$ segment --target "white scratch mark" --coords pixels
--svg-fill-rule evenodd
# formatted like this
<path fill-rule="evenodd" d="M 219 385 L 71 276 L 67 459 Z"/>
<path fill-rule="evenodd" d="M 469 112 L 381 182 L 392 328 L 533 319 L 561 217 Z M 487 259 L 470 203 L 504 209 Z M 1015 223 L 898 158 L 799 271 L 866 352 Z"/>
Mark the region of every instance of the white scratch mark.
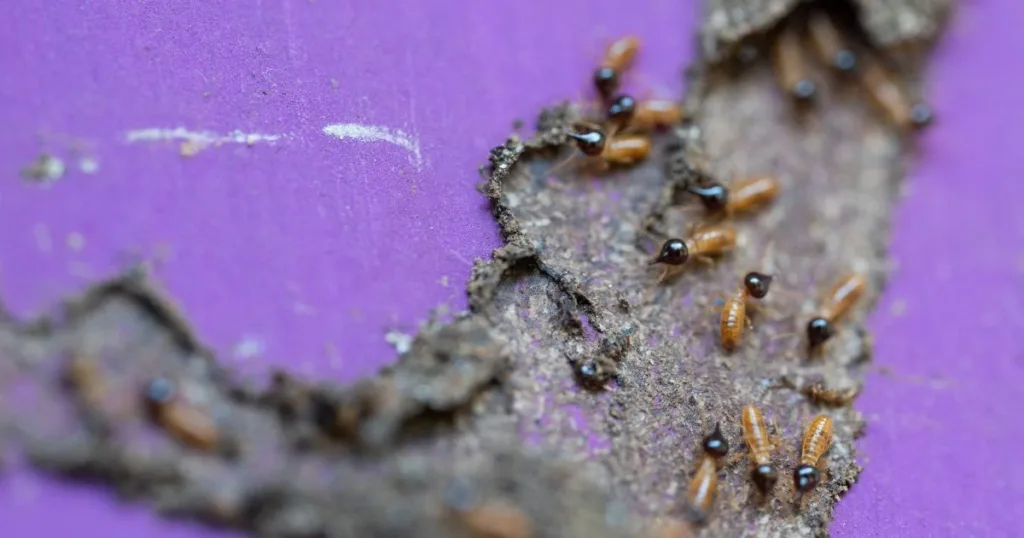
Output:
<path fill-rule="evenodd" d="M 264 351 L 265 347 L 263 342 L 258 337 L 250 336 L 246 336 L 234 346 L 233 353 L 236 358 L 242 359 L 246 359 L 258 356 Z"/>
<path fill-rule="evenodd" d="M 89 174 L 93 174 L 97 172 L 99 167 L 99 163 L 95 158 L 89 157 L 85 157 L 80 160 L 79 165 L 79 169 L 84 173 Z"/>
<path fill-rule="evenodd" d="M 417 138 L 403 131 L 386 127 L 351 123 L 340 123 L 325 126 L 322 131 L 326 134 L 342 140 L 352 139 L 364 142 L 387 142 L 398 146 L 408 151 L 417 170 L 422 170 L 424 162 L 419 142 Z"/>
<path fill-rule="evenodd" d="M 390 331 L 385 336 L 385 341 L 393 346 L 400 355 L 408 352 L 411 348 L 413 337 L 412 335 L 407 334 L 397 331 Z"/>
<path fill-rule="evenodd" d="M 37 223 L 33 228 L 33 232 L 35 236 L 37 247 L 41 252 L 48 253 L 52 251 L 52 242 L 49 230 L 48 229 L 45 224 Z"/>
<path fill-rule="evenodd" d="M 85 244 L 85 239 L 83 235 L 77 232 L 72 232 L 68 234 L 66 239 L 67 245 L 71 250 L 76 251 L 80 251 L 84 248 Z"/>
<path fill-rule="evenodd" d="M 283 134 L 247 133 L 240 130 L 235 130 L 226 134 L 219 134 L 207 131 L 192 131 L 183 127 L 171 128 L 148 128 L 128 131 L 125 136 L 126 141 L 130 143 L 143 142 L 157 142 L 179 140 L 192 143 L 198 146 L 218 145 L 229 143 L 252 145 L 263 142 L 272 143 L 288 136 Z"/>

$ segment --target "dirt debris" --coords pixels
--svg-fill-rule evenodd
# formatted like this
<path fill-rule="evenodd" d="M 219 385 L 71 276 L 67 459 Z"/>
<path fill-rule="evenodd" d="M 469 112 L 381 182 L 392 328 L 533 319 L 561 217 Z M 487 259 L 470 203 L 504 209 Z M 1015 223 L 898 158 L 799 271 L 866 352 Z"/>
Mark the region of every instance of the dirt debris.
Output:
<path fill-rule="evenodd" d="M 62 179 L 66 171 L 66 167 L 63 161 L 59 158 L 48 153 L 42 153 L 32 163 L 24 167 L 21 171 L 21 177 L 28 182 L 45 183 L 52 183 Z"/>
<path fill-rule="evenodd" d="M 703 20 L 699 30 L 701 50 L 704 59 L 711 63 L 721 63 L 754 52 L 750 45 L 775 27 L 802 4 L 801 0 L 706 0 L 703 5 Z M 887 49 L 920 48 L 929 46 L 941 32 L 954 7 L 954 0 L 851 0 L 857 6 L 857 18 L 867 36 L 875 46 Z M 813 4 L 822 5 L 833 0 L 814 0 Z"/>
<path fill-rule="evenodd" d="M 474 536 L 445 498 L 453 480 L 468 485 L 473 502 L 507 509 L 474 511 L 473 524 L 485 528 L 488 514 L 522 513 L 521 528 L 533 529 L 531 536 L 629 537 L 633 522 L 625 506 L 595 484 L 585 466 L 560 460 L 521 446 L 501 382 L 509 364 L 504 344 L 485 320 L 471 316 L 423 328 L 407 354 L 377 377 L 345 387 L 331 387 L 277 373 L 267 387 L 246 386 L 208 359 L 185 327 L 176 326 L 174 308 L 152 288 L 141 272 L 133 271 L 67 303 L 60 313 L 42 324 L 4 323 L 0 330 L 0 350 L 9 360 L 0 371 L 0 389 L 13 397 L 4 401 L 3 445 L 17 448 L 39 469 L 73 479 L 108 484 L 123 498 L 145 502 L 161 513 L 249 530 L 257 536 Z M 157 375 L 174 381 L 181 397 L 213 419 L 221 434 L 239 440 L 233 457 L 191 448 L 152 423 L 141 396 L 145 385 Z M 338 440 L 324 431 L 313 401 L 325 399 L 351 421 L 351 437 Z M 461 509 L 474 510 L 474 504 L 463 498 Z"/>

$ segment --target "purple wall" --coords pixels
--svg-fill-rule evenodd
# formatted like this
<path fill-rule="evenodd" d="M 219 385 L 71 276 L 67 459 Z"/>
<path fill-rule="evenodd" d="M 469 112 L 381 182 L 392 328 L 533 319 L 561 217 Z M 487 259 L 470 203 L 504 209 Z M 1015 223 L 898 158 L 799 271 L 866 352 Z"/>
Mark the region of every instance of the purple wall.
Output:
<path fill-rule="evenodd" d="M 871 322 L 876 338 L 876 364 L 892 369 L 891 375 L 872 374 L 856 407 L 869 417 L 868 435 L 860 444 L 867 469 L 847 500 L 840 503 L 833 528 L 835 537 L 1024 536 L 1015 509 L 1024 506 L 1024 467 L 1016 454 L 1024 443 L 1024 422 L 1018 414 L 1024 392 L 1024 220 L 1020 217 L 1024 186 L 1024 156 L 1018 142 L 1024 114 L 1015 72 L 1024 43 L 1024 3 L 988 0 L 963 5 L 932 65 L 930 94 L 939 115 L 936 127 L 922 138 L 921 159 L 908 177 L 908 195 L 896 213 L 891 251 L 899 265 Z"/>
<path fill-rule="evenodd" d="M 383 337 L 390 328 L 410 331 L 439 303 L 464 308 L 463 288 L 472 260 L 499 244 L 494 225 L 475 186 L 487 150 L 506 136 L 514 118 L 529 119 L 542 104 L 579 95 L 605 40 L 627 32 L 641 35 L 646 43 L 631 86 L 639 93 L 679 94 L 679 71 L 691 54 L 694 7 L 673 0 L 653 0 L 636 10 L 618 0 L 538 2 L 553 23 L 538 22 L 522 4 L 456 0 L 445 2 L 289 0 L 177 3 L 54 1 L 14 5 L 0 21 L 0 108 L 5 129 L 0 130 L 0 296 L 18 315 L 29 315 L 117 269 L 134 252 L 163 257 L 157 273 L 208 343 L 237 367 L 261 371 L 271 364 L 345 380 L 368 374 L 395 356 Z M 893 250 L 901 265 L 875 319 L 879 362 L 898 375 L 947 379 L 944 388 L 874 375 L 858 407 L 876 417 L 862 446 L 871 460 L 861 482 L 839 511 L 836 534 L 845 536 L 931 536 L 1008 535 L 1011 514 L 998 508 L 1021 503 L 1024 477 L 1011 449 L 1021 443 L 1021 427 L 1009 417 L 1010 385 L 1021 378 L 1020 341 L 1010 331 L 1022 322 L 1022 226 L 1009 219 L 1022 160 L 1009 144 L 1024 119 L 1012 81 L 984 84 L 1016 59 L 1024 39 L 1010 24 L 1024 15 L 1013 1 L 966 6 L 935 66 L 934 98 L 941 121 L 924 140 L 925 161 L 912 176 L 913 193 L 898 213 Z M 39 536 L 64 536 L 86 525 L 103 527 L 106 537 L 217 535 L 189 526 L 163 524 L 138 507 L 120 507 L 88 489 L 59 486 L 25 473 L 0 481 L 0 521 Z M 18 181 L 18 171 L 45 150 L 58 156 L 67 167 L 62 178 L 47 186 Z M 199 151 L 179 140 L 139 140 L 180 135 L 179 127 L 210 143 Z M 337 139 L 322 132 L 331 123 L 352 136 L 387 138 L 392 141 Z M 234 135 L 235 131 L 277 136 L 273 141 Z M 901 318 L 887 313 L 897 301 L 907 306 Z"/>

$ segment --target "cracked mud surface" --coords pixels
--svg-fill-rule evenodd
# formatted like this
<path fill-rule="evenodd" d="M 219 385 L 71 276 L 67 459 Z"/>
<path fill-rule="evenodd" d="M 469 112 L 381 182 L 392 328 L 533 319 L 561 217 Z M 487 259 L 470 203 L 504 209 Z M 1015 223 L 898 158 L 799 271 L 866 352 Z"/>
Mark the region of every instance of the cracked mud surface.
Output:
<path fill-rule="evenodd" d="M 851 0 L 859 9 L 858 20 L 865 33 L 876 46 L 889 49 L 913 49 L 928 45 L 940 34 L 943 25 L 954 8 L 953 0 Z M 729 59 L 744 43 L 769 31 L 800 4 L 802 0 L 708 0 L 705 4 L 703 19 L 699 33 L 702 53 L 708 61 L 717 62 Z"/>
<path fill-rule="evenodd" d="M 652 158 L 641 167 L 601 177 L 547 177 L 549 163 L 558 162 L 573 109 L 561 106 L 542 112 L 535 139 L 512 139 L 491 153 L 492 176 L 484 188 L 507 243 L 488 261 L 478 261 L 467 289 L 471 311 L 449 323 L 428 323 L 398 362 L 374 377 L 346 387 L 326 386 L 280 373 L 261 385 L 224 372 L 139 271 L 95 288 L 43 322 L 0 324 L 0 390 L 11 396 L 0 411 L 4 445 L 18 447 L 32 465 L 55 474 L 107 484 L 124 497 L 147 503 L 163 513 L 246 529 L 259 536 L 651 536 L 654 518 L 680 519 L 686 514 L 685 491 L 697 463 L 699 440 L 720 422 L 734 453 L 745 453 L 739 430 L 740 407 L 756 403 L 777 430 L 780 479 L 773 498 L 763 503 L 753 490 L 745 457 L 721 470 L 718 496 L 702 536 L 825 536 L 833 505 L 858 477 L 854 440 L 865 428 L 864 418 L 829 393 L 855 395 L 871 358 L 870 338 L 861 324 L 884 283 L 890 210 L 897 197 L 906 147 L 896 132 L 881 121 L 854 88 L 826 85 L 815 109 L 798 113 L 784 101 L 766 64 L 759 62 L 739 70 L 693 71 L 687 98 L 688 124 L 658 138 Z M 680 235 L 701 216 L 697 203 L 679 195 L 679 187 L 701 173 L 723 179 L 772 173 L 782 182 L 783 192 L 772 207 L 737 222 L 739 247 L 710 268 L 695 264 L 662 286 L 647 264 L 664 235 Z M 184 404 L 215 421 L 219 438 L 209 453 L 184 445 L 152 422 L 141 402 L 142 387 L 157 375 L 173 379 Z M 823 289 L 851 269 L 869 274 L 869 291 L 821 356 L 809 358 L 800 331 Z M 757 268 L 776 274 L 775 285 L 738 350 L 726 355 L 718 345 L 716 299 L 733 291 L 744 273 Z M 802 427 L 820 412 L 835 420 L 835 443 L 826 457 L 824 483 L 797 507 L 790 478 Z M 75 389 L 64 381 L 71 360 L 88 365 Z"/>

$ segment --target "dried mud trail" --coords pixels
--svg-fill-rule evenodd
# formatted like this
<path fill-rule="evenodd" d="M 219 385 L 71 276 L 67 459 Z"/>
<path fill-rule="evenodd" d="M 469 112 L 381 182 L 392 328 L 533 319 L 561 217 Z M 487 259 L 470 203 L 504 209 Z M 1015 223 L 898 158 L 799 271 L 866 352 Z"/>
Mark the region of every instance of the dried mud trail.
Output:
<path fill-rule="evenodd" d="M 656 517 L 681 518 L 686 514 L 685 491 L 697 464 L 700 439 L 720 423 L 734 453 L 745 453 L 739 429 L 740 407 L 756 403 L 776 429 L 780 478 L 773 497 L 764 502 L 754 493 L 745 457 L 721 470 L 718 497 L 702 536 L 825 536 L 834 504 L 858 477 L 854 442 L 866 424 L 852 408 L 811 399 L 812 385 L 855 395 L 871 358 L 870 338 L 861 324 L 885 282 L 889 220 L 908 150 L 904 139 L 880 120 L 857 91 L 820 72 L 821 90 L 816 107 L 800 113 L 785 102 L 765 61 L 756 60 L 744 68 L 699 67 L 692 70 L 686 104 L 690 121 L 656 140 L 656 150 L 644 165 L 597 178 L 579 175 L 547 176 L 549 163 L 561 161 L 572 108 L 560 106 L 540 113 L 537 136 L 524 142 L 515 137 L 492 152 L 489 179 L 483 187 L 507 242 L 487 261 L 478 261 L 467 289 L 471 310 L 449 323 L 427 323 L 397 364 L 351 386 L 337 387 L 277 374 L 270 382 L 252 383 L 223 370 L 141 272 L 133 271 L 70 301 L 53 317 L 30 323 L 6 319 L 0 326 L 0 390 L 7 396 L 0 411 L 0 442 L 41 470 L 100 483 L 171 516 L 192 517 L 270 537 L 360 536 L 651 537 L 647 523 Z M 664 285 L 657 285 L 658 272 L 647 265 L 663 235 L 680 235 L 701 216 L 696 201 L 679 195 L 679 187 L 701 173 L 724 180 L 765 173 L 780 178 L 781 197 L 766 210 L 738 221 L 739 247 L 709 268 L 695 263 Z M 849 270 L 868 274 L 868 291 L 821 356 L 809 360 L 801 331 L 823 289 Z M 735 289 L 744 273 L 757 269 L 775 274 L 774 286 L 738 350 L 728 355 L 719 347 L 717 299 Z M 217 440 L 208 452 L 177 442 L 172 434 L 191 423 L 153 423 L 142 402 L 142 387 L 157 375 L 173 380 L 181 403 L 217 425 Z M 802 429 L 819 412 L 835 419 L 835 436 L 822 485 L 796 505 L 791 478 Z"/>

